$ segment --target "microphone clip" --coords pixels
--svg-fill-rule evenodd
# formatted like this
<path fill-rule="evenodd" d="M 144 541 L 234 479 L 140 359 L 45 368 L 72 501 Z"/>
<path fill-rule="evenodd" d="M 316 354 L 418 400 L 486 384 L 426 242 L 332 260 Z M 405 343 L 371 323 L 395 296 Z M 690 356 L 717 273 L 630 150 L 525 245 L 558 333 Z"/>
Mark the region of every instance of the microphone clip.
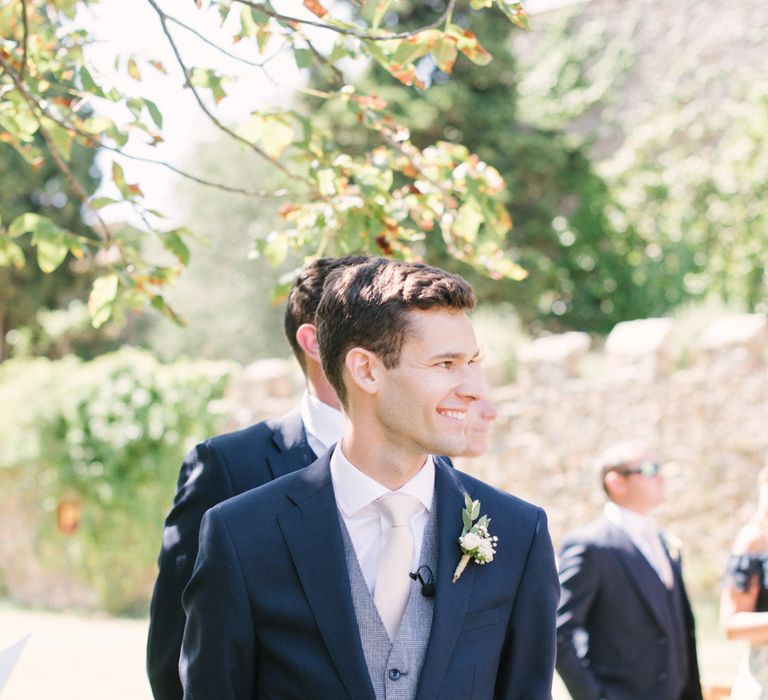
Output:
<path fill-rule="evenodd" d="M 409 577 L 414 581 L 418 580 L 421 585 L 421 594 L 425 597 L 429 598 L 434 597 L 435 593 L 434 575 L 430 567 L 426 565 L 423 565 L 418 568 L 416 572 L 409 572 Z M 425 571 L 426 577 L 422 575 L 422 571 Z"/>

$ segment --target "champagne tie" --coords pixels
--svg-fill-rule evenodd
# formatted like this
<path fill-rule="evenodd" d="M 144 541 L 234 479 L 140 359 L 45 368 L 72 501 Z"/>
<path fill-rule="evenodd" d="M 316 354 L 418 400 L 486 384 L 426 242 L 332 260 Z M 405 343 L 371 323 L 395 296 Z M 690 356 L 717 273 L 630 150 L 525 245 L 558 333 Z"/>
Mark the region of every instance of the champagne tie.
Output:
<path fill-rule="evenodd" d="M 374 601 L 390 640 L 394 640 L 406 607 L 412 584 L 409 574 L 413 558 L 414 541 L 411 526 L 412 517 L 422 505 L 417 499 L 407 494 L 394 493 L 381 497 L 377 503 L 383 517 L 391 526 L 384 545 L 380 560 L 374 588 Z"/>
<path fill-rule="evenodd" d="M 652 564 L 657 573 L 664 584 L 668 589 L 672 588 L 674 584 L 672 568 L 664 546 L 661 539 L 661 533 L 655 526 L 648 529 L 646 536 L 647 541 L 650 545 L 653 558 Z"/>

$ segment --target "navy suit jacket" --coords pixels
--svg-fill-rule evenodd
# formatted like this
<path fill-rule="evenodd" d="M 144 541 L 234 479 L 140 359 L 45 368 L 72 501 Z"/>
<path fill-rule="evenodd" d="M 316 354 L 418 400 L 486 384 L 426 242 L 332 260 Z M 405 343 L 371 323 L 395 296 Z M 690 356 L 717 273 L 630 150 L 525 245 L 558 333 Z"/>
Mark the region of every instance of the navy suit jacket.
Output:
<path fill-rule="evenodd" d="M 326 454 L 308 467 L 209 509 L 202 522 L 198 560 L 183 599 L 187 617 L 180 667 L 186 698 L 218 700 L 279 699 L 374 700 L 354 611 L 337 508 Z M 415 700 L 549 700 L 555 653 L 555 618 L 559 589 L 544 511 L 461 473 L 438 458 L 436 465 L 435 498 L 438 523 L 438 559 L 433 624 Z M 497 555 L 487 566 L 470 563 L 456 584 L 450 580 L 461 555 L 458 542 L 465 491 L 481 502 L 481 512 L 491 517 L 490 530 L 499 537 Z"/>
<path fill-rule="evenodd" d="M 215 437 L 200 444 L 190 451 L 182 466 L 173 506 L 165 522 L 162 546 L 158 561 L 159 573 L 152 596 L 147 654 L 147 669 L 154 697 L 160 700 L 180 700 L 183 693 L 178 671 L 178 664 L 184 627 L 186 619 L 181 601 L 182 593 L 191 576 L 197 554 L 200 523 L 205 511 L 224 500 L 270 481 L 289 472 L 306 466 L 316 459 L 307 442 L 305 431 L 298 407 L 281 418 L 266 421 L 239 431 Z"/>
<path fill-rule="evenodd" d="M 652 567 L 622 530 L 604 517 L 566 536 L 558 556 L 562 599 L 558 611 L 557 650 L 557 669 L 574 700 L 702 700 L 696 653 L 694 619 L 684 585 L 679 557 L 670 557 L 676 590 L 681 596 L 682 620 L 674 620 L 670 614 L 669 593 Z M 674 652 L 674 640 L 682 638 L 688 677 L 674 678 L 670 655 Z M 682 688 L 679 694 L 673 687 Z"/>

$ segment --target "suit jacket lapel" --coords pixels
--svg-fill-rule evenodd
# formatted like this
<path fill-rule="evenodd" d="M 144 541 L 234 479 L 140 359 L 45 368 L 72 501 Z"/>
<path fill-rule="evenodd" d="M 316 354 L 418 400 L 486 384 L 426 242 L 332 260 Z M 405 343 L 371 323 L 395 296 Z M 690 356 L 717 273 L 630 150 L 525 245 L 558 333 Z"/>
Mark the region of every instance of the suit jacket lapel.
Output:
<path fill-rule="evenodd" d="M 295 506 L 278 518 L 279 524 L 319 629 L 340 678 L 346 687 L 350 697 L 355 700 L 375 697 L 368 673 L 359 636 L 359 631 L 348 580 L 346 561 L 337 508 L 330 475 L 328 453 L 302 471 L 300 480 L 288 495 Z"/>
<path fill-rule="evenodd" d="M 306 436 L 306 432 L 301 418 L 300 409 L 297 407 L 284 416 L 272 423 L 273 432 L 272 439 L 279 452 L 267 457 L 273 478 L 277 478 L 292 472 L 309 464 L 315 460 L 316 456 L 309 446 Z"/>
<path fill-rule="evenodd" d="M 623 531 L 612 523 L 608 522 L 608 529 L 609 537 L 614 540 L 614 544 L 619 552 L 619 558 L 622 565 L 626 570 L 629 578 L 639 597 L 644 603 L 661 628 L 666 628 L 668 615 L 665 614 L 665 598 L 667 590 L 655 570 Z"/>
<path fill-rule="evenodd" d="M 451 659 L 464 619 L 473 588 L 477 566 L 470 563 L 456 583 L 452 583 L 452 576 L 461 556 L 458 540 L 462 531 L 461 511 L 464 506 L 464 488 L 454 470 L 436 459 L 435 499 L 437 510 L 438 540 L 438 564 L 435 579 L 436 585 L 435 602 L 431 632 L 418 687 L 417 700 L 425 700 L 436 697 L 447 667 Z"/>

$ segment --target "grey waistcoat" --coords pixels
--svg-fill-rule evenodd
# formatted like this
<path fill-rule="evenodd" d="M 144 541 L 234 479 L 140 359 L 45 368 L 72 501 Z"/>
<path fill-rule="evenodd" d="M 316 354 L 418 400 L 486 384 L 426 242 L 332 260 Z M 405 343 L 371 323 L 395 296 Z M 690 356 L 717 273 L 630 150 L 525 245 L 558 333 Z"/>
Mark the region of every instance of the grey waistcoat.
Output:
<path fill-rule="evenodd" d="M 340 519 L 354 607 L 358 624 L 362 646 L 367 667 L 377 700 L 413 700 L 416 695 L 421 670 L 430 635 L 434 603 L 434 598 L 422 596 L 420 583 L 414 582 L 402 620 L 394 641 L 390 640 L 381 620 L 360 568 L 350 537 L 340 515 Z M 436 502 L 435 498 L 425 530 L 419 564 L 429 566 L 433 572 L 437 572 L 437 543 Z"/>

